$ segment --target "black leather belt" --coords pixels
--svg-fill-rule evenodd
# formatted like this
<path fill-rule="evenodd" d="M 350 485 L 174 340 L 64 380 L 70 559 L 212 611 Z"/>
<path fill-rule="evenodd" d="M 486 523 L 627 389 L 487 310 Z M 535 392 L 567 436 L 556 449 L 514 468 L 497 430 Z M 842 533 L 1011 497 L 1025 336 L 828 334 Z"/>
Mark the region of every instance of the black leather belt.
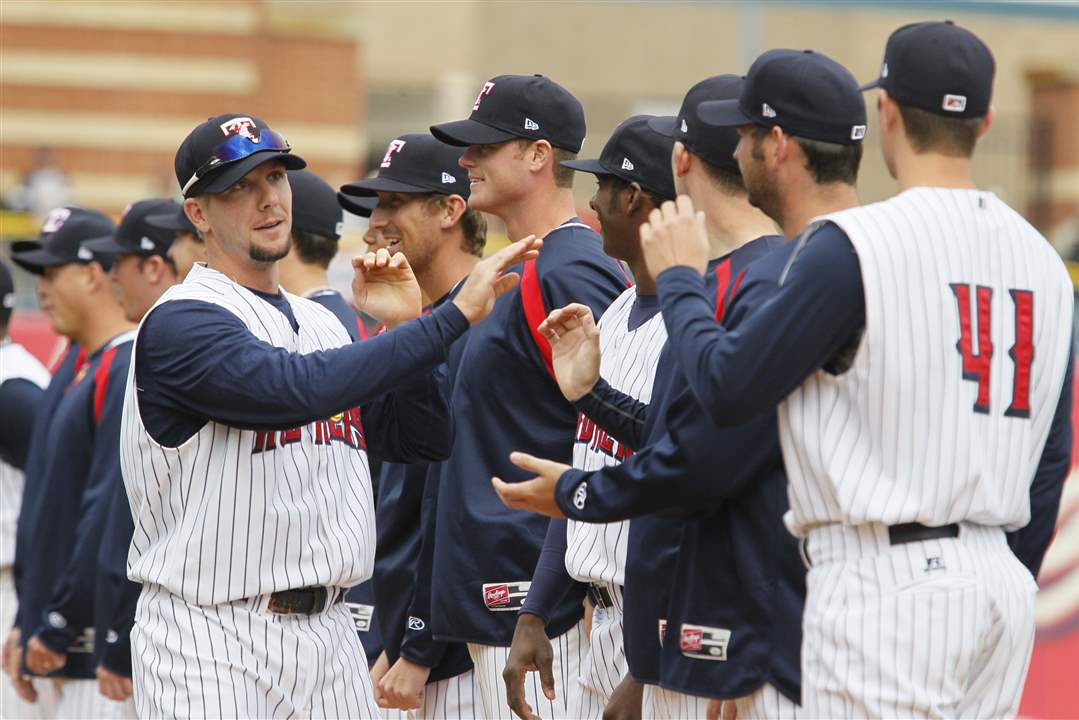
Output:
<path fill-rule="evenodd" d="M 952 524 L 936 527 L 931 527 L 915 522 L 889 526 L 888 530 L 890 545 L 896 545 L 926 540 L 944 538 L 956 538 L 959 534 L 959 524 Z"/>
<path fill-rule="evenodd" d="M 309 615 L 319 613 L 329 606 L 341 601 L 345 594 L 334 588 L 328 588 L 320 586 L 314 586 L 276 592 L 272 593 L 267 607 L 269 611 L 280 614 L 305 614 Z"/>
<path fill-rule="evenodd" d="M 614 604 L 612 596 L 606 586 L 598 584 L 592 583 L 588 587 L 587 594 L 593 605 L 605 609 L 612 608 Z"/>

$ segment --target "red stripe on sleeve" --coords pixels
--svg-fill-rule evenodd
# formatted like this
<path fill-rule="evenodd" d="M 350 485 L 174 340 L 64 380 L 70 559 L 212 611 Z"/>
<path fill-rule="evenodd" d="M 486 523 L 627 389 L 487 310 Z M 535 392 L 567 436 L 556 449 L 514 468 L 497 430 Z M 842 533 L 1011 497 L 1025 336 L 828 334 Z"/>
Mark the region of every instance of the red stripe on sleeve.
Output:
<path fill-rule="evenodd" d="M 721 321 L 725 311 L 726 296 L 728 287 L 730 284 L 730 259 L 728 258 L 719 264 L 714 270 L 717 282 L 716 297 L 716 304 L 715 318 L 717 322 Z"/>
<path fill-rule="evenodd" d="M 554 378 L 552 351 L 548 341 L 539 331 L 539 326 L 546 318 L 548 313 L 543 301 L 535 259 L 525 262 L 520 283 L 520 290 L 525 318 L 532 336 L 550 375 Z"/>
<path fill-rule="evenodd" d="M 94 373 L 94 381 L 95 385 L 93 402 L 93 406 L 95 423 L 99 423 L 101 418 L 102 413 L 109 380 L 109 370 L 116 353 L 116 348 L 110 348 L 104 352 L 99 366 Z"/>

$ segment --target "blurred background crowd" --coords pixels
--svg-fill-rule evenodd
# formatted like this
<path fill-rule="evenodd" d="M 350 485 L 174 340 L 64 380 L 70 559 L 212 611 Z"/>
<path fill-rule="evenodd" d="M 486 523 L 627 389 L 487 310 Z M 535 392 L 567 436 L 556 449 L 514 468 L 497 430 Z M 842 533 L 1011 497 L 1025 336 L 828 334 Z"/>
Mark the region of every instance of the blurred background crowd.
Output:
<path fill-rule="evenodd" d="M 975 159 L 976 181 L 1025 214 L 1068 261 L 1079 261 L 1079 2 L 726 2 L 715 0 L 610 2 L 455 0 L 443 2 L 232 1 L 4 0 L 0 6 L 0 257 L 7 259 L 12 241 L 35 237 L 42 216 L 57 205 L 78 204 L 118 216 L 131 201 L 151 197 L 179 197 L 172 165 L 174 149 L 189 129 L 212 114 L 237 110 L 258 114 L 284 133 L 314 171 L 336 186 L 376 170 L 388 140 L 466 114 L 482 81 L 497 74 L 542 72 L 564 85 L 584 103 L 589 133 L 582 156 L 595 156 L 619 121 L 636 113 L 673 114 L 690 84 L 720 72 L 742 72 L 763 49 L 779 47 L 818 49 L 847 66 L 859 78 L 876 77 L 882 46 L 891 31 L 908 21 L 951 18 L 977 33 L 992 48 L 997 64 L 994 125 Z M 1073 674 L 1079 662 L 1079 490 L 1070 482 L 1061 510 L 1061 529 L 1043 570 L 1039 609 L 1039 636 L 1023 711 L 1038 716 L 1079 717 Z M 13 336 L 48 335 L 47 322 L 32 311 L 36 304 L 32 278 L 18 270 L 16 288 L 19 313 Z M 890 196 L 895 186 L 880 162 L 865 162 L 858 187 L 863 203 Z M 344 289 L 349 283 L 348 257 L 359 248 L 363 220 L 350 217 L 333 277 Z M 590 219 L 591 184 L 578 177 L 575 190 L 581 216 Z M 865 157 L 878 157 L 877 139 L 870 124 Z M 505 241 L 495 226 L 488 249 Z"/>

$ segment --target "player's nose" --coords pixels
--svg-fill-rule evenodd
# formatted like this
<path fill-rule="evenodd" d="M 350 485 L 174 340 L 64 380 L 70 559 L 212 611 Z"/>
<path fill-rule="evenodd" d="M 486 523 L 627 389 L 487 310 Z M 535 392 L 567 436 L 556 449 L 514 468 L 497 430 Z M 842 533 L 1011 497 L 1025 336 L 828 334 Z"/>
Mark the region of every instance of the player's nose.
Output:
<path fill-rule="evenodd" d="M 469 146 L 458 160 L 458 164 L 465 169 L 470 169 L 476 167 L 475 160 L 473 154 L 473 146 Z"/>

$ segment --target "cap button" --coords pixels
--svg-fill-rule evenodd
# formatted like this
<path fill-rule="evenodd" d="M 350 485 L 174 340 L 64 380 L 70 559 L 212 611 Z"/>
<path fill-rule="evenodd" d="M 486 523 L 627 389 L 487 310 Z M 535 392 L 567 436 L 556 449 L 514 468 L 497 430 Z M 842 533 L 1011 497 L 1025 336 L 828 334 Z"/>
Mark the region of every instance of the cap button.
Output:
<path fill-rule="evenodd" d="M 811 49 L 806 49 L 802 51 L 805 54 L 812 54 L 815 52 Z"/>
<path fill-rule="evenodd" d="M 952 25 L 954 25 L 954 21 L 949 19 L 945 19 L 947 20 L 943 21 L 947 24 Z"/>

